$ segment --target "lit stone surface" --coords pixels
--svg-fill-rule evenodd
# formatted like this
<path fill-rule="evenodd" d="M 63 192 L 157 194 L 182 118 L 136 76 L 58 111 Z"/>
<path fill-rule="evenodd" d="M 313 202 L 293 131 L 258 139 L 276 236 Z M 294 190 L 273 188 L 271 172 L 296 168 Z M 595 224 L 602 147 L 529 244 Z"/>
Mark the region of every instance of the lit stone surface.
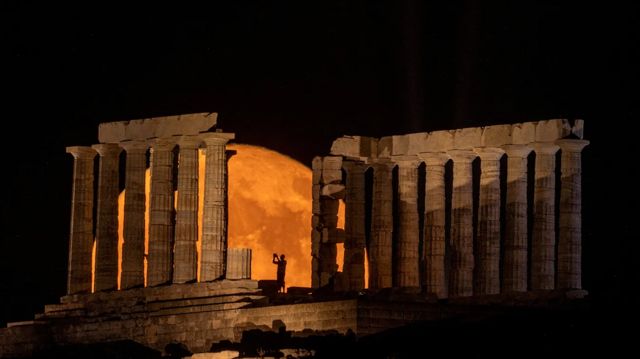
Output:
<path fill-rule="evenodd" d="M 398 244 L 394 259 L 397 264 L 397 268 L 394 281 L 396 286 L 401 288 L 420 287 L 419 274 L 419 243 L 418 214 L 417 197 L 418 169 L 419 161 L 417 157 L 409 156 L 392 158 L 398 167 L 398 236 Z"/>
<path fill-rule="evenodd" d="M 117 289 L 118 263 L 118 227 L 119 163 L 119 156 L 122 149 L 116 144 L 100 144 L 91 146 L 99 153 L 99 172 L 97 204 L 96 248 L 95 281 L 94 285 L 95 291 L 113 290 Z"/>
<path fill-rule="evenodd" d="M 222 278 L 224 274 L 227 243 L 227 222 L 225 204 L 227 191 L 226 184 L 226 170 L 227 166 L 226 151 L 226 143 L 235 136 L 229 133 L 208 133 L 200 135 L 206 145 L 205 183 L 204 196 L 204 207 L 201 258 L 200 281 L 210 281 Z"/>
<path fill-rule="evenodd" d="M 173 171 L 174 157 L 173 150 L 176 144 L 173 140 L 158 139 L 151 141 L 151 161 L 150 171 L 151 175 L 150 194 L 149 225 L 147 286 L 155 286 L 169 283 L 171 280 L 173 265 L 174 214 L 174 194 Z"/>
<path fill-rule="evenodd" d="M 124 240 L 122 252 L 122 260 L 121 289 L 126 289 L 143 286 L 144 282 L 145 220 L 145 187 L 146 153 L 148 146 L 144 141 L 129 141 L 120 144 L 126 153 L 124 218 L 123 233 Z"/>
<path fill-rule="evenodd" d="M 198 149 L 202 141 L 196 136 L 184 136 L 178 141 L 179 151 L 177 186 L 178 192 L 175 229 L 174 266 L 173 283 L 183 283 L 196 281 L 197 276 L 197 262 L 196 243 L 198 236 L 197 214 L 198 210 L 198 181 L 199 159 Z"/>
<path fill-rule="evenodd" d="M 477 236 L 476 263 L 477 268 L 474 294 L 481 295 L 496 294 L 500 293 L 500 203 L 501 199 L 500 188 L 500 161 L 505 152 L 502 149 L 487 147 L 474 150 L 480 158 L 481 169 L 479 203 Z"/>
<path fill-rule="evenodd" d="M 507 176 L 505 232 L 502 292 L 523 292 L 527 290 L 528 274 L 528 238 L 527 215 L 527 181 L 528 163 L 527 159 L 532 150 L 530 146 L 520 145 L 508 145 L 504 147 L 507 157 Z"/>
<path fill-rule="evenodd" d="M 227 255 L 226 275 L 226 279 L 238 280 L 243 279 L 251 279 L 251 272 L 252 250 L 248 248 L 228 248 Z"/>
<path fill-rule="evenodd" d="M 448 289 L 445 272 L 446 228 L 445 165 L 451 158 L 444 152 L 419 153 L 419 157 L 424 161 L 426 166 L 425 201 L 424 238 L 424 248 L 423 252 L 424 266 L 424 278 L 423 285 L 426 286 L 427 293 L 434 294 L 439 298 L 446 298 L 448 295 Z"/>
<path fill-rule="evenodd" d="M 72 190 L 71 223 L 69 253 L 67 285 L 67 293 L 70 294 L 91 292 L 92 267 L 93 229 L 93 202 L 94 192 L 93 188 L 94 174 L 94 158 L 96 154 L 95 150 L 90 147 L 75 146 L 66 148 L 66 152 L 71 154 L 74 158 L 73 188 Z"/>
<path fill-rule="evenodd" d="M 448 294 L 452 297 L 469 296 L 473 295 L 473 275 L 474 267 L 473 244 L 473 210 L 472 163 L 477 156 L 472 150 L 453 150 L 448 152 L 453 161 L 452 219 L 451 237 L 452 265 L 450 276 L 450 290 Z"/>
<path fill-rule="evenodd" d="M 558 282 L 557 287 L 561 289 L 581 289 L 582 243 L 581 200 L 582 196 L 581 191 L 581 152 L 590 142 L 585 140 L 572 140 L 568 139 L 555 142 L 562 150 L 561 165 L 561 180 L 559 218 L 558 268 Z"/>
<path fill-rule="evenodd" d="M 347 290 L 360 290 L 364 288 L 364 272 L 365 240 L 365 174 L 366 166 L 361 163 L 350 161 L 343 161 L 343 167 L 346 172 L 345 218 L 345 233 L 344 246 L 345 250 L 343 271 L 347 279 Z"/>
<path fill-rule="evenodd" d="M 535 172 L 534 215 L 534 221 L 532 245 L 531 286 L 533 290 L 545 289 L 549 290 L 555 288 L 555 244 L 555 201 L 556 157 L 559 147 L 552 143 L 535 143 L 531 145 L 536 153 Z"/>
<path fill-rule="evenodd" d="M 115 143 L 134 140 L 145 140 L 153 138 L 164 138 L 179 135 L 196 135 L 202 132 L 208 131 L 216 125 L 217 121 L 217 113 L 196 113 L 192 114 L 187 114 L 126 121 L 103 123 L 99 125 L 99 143 Z"/>
<path fill-rule="evenodd" d="M 372 211 L 371 236 L 369 247 L 369 289 L 375 289 L 388 288 L 392 287 L 392 243 L 393 221 L 393 202 L 392 183 L 393 163 L 386 161 L 373 162 L 374 178 L 373 177 Z"/>

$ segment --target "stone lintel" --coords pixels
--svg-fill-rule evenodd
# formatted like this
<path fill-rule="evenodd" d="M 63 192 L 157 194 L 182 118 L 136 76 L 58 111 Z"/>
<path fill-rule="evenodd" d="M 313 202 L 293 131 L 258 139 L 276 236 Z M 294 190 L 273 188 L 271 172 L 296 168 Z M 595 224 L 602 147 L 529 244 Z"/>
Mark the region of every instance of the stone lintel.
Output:
<path fill-rule="evenodd" d="M 100 143 L 116 143 L 131 140 L 145 140 L 151 138 L 168 137 L 178 135 L 193 135 L 210 130 L 217 124 L 217 113 L 195 113 L 172 116 L 168 116 L 134 120 L 104 123 L 100 124 L 98 137 Z"/>
<path fill-rule="evenodd" d="M 68 153 L 74 156 L 74 158 L 92 158 L 96 156 L 97 152 L 92 147 L 86 146 L 69 146 L 71 147 L 66 147 L 66 153 Z"/>

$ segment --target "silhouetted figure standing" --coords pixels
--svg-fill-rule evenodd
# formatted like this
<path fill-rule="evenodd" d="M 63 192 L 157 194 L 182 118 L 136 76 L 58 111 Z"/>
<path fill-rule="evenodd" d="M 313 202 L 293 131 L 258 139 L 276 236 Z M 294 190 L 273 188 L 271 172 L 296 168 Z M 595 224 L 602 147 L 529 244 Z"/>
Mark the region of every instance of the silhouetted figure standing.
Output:
<path fill-rule="evenodd" d="M 276 252 L 273 255 L 273 263 L 278 265 L 277 266 L 277 283 L 279 287 L 279 292 L 280 290 L 283 294 L 285 291 L 285 280 L 286 266 L 287 262 L 285 259 L 285 255 L 281 254 L 279 258 Z"/>

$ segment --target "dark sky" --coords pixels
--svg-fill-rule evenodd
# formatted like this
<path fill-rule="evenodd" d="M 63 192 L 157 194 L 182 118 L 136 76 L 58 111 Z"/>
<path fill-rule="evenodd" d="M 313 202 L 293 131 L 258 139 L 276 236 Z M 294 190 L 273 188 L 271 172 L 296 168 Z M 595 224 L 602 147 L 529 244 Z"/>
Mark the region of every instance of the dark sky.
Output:
<path fill-rule="evenodd" d="M 220 128 L 237 134 L 237 142 L 262 145 L 289 155 L 308 165 L 314 155 L 327 153 L 332 139 L 345 134 L 382 135 L 558 118 L 585 119 L 585 137 L 593 142 L 584 153 L 584 237 L 585 285 L 602 306 L 636 300 L 627 288 L 640 279 L 630 263 L 635 262 L 639 244 L 632 240 L 632 226 L 637 220 L 638 174 L 634 131 L 630 127 L 639 116 L 640 15 L 636 5 L 607 2 L 597 4 L 523 1 L 503 3 L 474 1 L 427 3 L 415 0 L 324 1 L 234 1 L 200 9 L 34 6 L 18 0 L 0 4 L 2 76 L 2 112 L 5 144 L 0 249 L 0 323 L 28 319 L 65 292 L 72 167 L 72 157 L 64 153 L 65 146 L 95 144 L 98 124 L 104 122 L 194 112 L 218 112 Z"/>

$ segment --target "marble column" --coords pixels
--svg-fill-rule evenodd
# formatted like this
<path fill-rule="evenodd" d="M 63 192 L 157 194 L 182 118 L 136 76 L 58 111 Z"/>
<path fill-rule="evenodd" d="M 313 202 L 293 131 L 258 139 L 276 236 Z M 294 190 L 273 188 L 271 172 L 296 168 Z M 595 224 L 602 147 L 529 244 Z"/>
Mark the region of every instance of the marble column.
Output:
<path fill-rule="evenodd" d="M 227 191 L 225 176 L 227 168 L 226 153 L 226 143 L 235 136 L 229 133 L 214 132 L 200 134 L 206 145 L 204 204 L 201 257 L 200 281 L 205 282 L 223 278 L 225 273 L 227 242 L 227 223 L 225 203 Z"/>
<path fill-rule="evenodd" d="M 93 186 L 95 150 L 90 147 L 76 146 L 66 148 L 66 152 L 74 156 L 74 160 L 70 236 L 68 264 L 67 294 L 86 293 L 91 292 L 92 286 L 92 253 L 94 237 L 93 232 L 93 199 L 94 193 Z"/>
<path fill-rule="evenodd" d="M 556 154 L 560 147 L 552 143 L 533 143 L 532 145 L 536 154 L 535 169 L 534 214 L 533 238 L 532 243 L 531 290 L 550 290 L 555 288 L 555 192 L 556 170 Z"/>
<path fill-rule="evenodd" d="M 500 206 L 501 202 L 500 183 L 500 161 L 505 152 L 499 148 L 478 148 L 474 150 L 480 158 L 481 164 L 479 203 L 477 237 L 476 277 L 474 294 L 481 295 L 500 294 L 500 245 L 501 237 Z"/>
<path fill-rule="evenodd" d="M 118 268 L 118 206 L 119 184 L 119 156 L 122 149 L 116 144 L 98 144 L 92 146 L 99 155 L 99 172 L 97 206 L 96 251 L 95 278 L 95 291 L 117 290 Z"/>
<path fill-rule="evenodd" d="M 397 250 L 395 254 L 395 260 L 397 264 L 395 276 L 395 286 L 403 288 L 420 286 L 419 259 L 419 225 L 417 199 L 418 195 L 417 189 L 419 160 L 413 156 L 401 156 L 392 158 L 398 166 L 398 219 L 399 223 L 398 227 L 398 243 Z"/>
<path fill-rule="evenodd" d="M 473 241 L 473 189 L 472 182 L 473 174 L 472 163 L 477 155 L 471 150 L 452 150 L 448 152 L 453 161 L 452 219 L 451 237 L 452 265 L 450 276 L 450 290 L 449 295 L 452 297 L 469 296 L 473 295 L 473 278 L 474 264 Z"/>
<path fill-rule="evenodd" d="M 175 139 L 156 139 L 151 142 L 151 174 L 149 228 L 148 260 L 147 275 L 147 286 L 156 286 L 169 283 L 172 277 L 173 261 L 174 217 L 174 195 L 173 172 Z"/>
<path fill-rule="evenodd" d="M 425 195 L 424 241 L 423 260 L 424 258 L 424 279 L 423 284 L 429 294 L 434 294 L 439 298 L 446 298 L 448 295 L 448 287 L 446 282 L 445 269 L 446 226 L 445 165 L 450 158 L 445 152 L 432 152 L 430 153 L 420 153 L 419 156 L 425 162 L 426 168 Z"/>
<path fill-rule="evenodd" d="M 343 161 L 342 166 L 346 173 L 345 208 L 345 222 L 344 263 L 343 270 L 347 278 L 347 290 L 357 291 L 364 289 L 364 261 L 366 241 L 365 236 L 365 173 L 366 167 L 364 164 L 352 161 Z"/>
<path fill-rule="evenodd" d="M 561 149 L 561 180 L 559 218 L 558 268 L 558 282 L 557 287 L 563 289 L 582 289 L 581 276 L 582 235 L 581 208 L 581 152 L 590 141 L 573 139 L 564 139 L 556 142 Z"/>
<path fill-rule="evenodd" d="M 179 150 L 177 196 L 174 261 L 173 283 L 180 283 L 195 282 L 197 278 L 197 253 L 196 244 L 198 237 L 198 182 L 199 158 L 198 149 L 202 140 L 196 136 L 182 136 L 178 142 Z"/>
<path fill-rule="evenodd" d="M 373 163 L 373 186 L 371 236 L 369 247 L 369 289 L 379 289 L 392 287 L 392 243 L 393 221 L 393 189 L 392 185 L 393 163 L 386 161 L 381 161 Z"/>
<path fill-rule="evenodd" d="M 528 261 L 527 188 L 528 157 L 532 150 L 528 145 L 505 145 L 504 149 L 507 155 L 507 180 L 505 229 L 502 292 L 526 292 L 528 285 Z"/>
<path fill-rule="evenodd" d="M 142 141 L 129 141 L 119 144 L 126 151 L 125 184 L 125 194 L 124 215 L 123 234 L 124 240 L 122 252 L 122 258 L 121 289 L 126 289 L 144 286 L 145 227 L 145 202 L 146 196 L 145 191 L 146 153 L 149 145 Z"/>

